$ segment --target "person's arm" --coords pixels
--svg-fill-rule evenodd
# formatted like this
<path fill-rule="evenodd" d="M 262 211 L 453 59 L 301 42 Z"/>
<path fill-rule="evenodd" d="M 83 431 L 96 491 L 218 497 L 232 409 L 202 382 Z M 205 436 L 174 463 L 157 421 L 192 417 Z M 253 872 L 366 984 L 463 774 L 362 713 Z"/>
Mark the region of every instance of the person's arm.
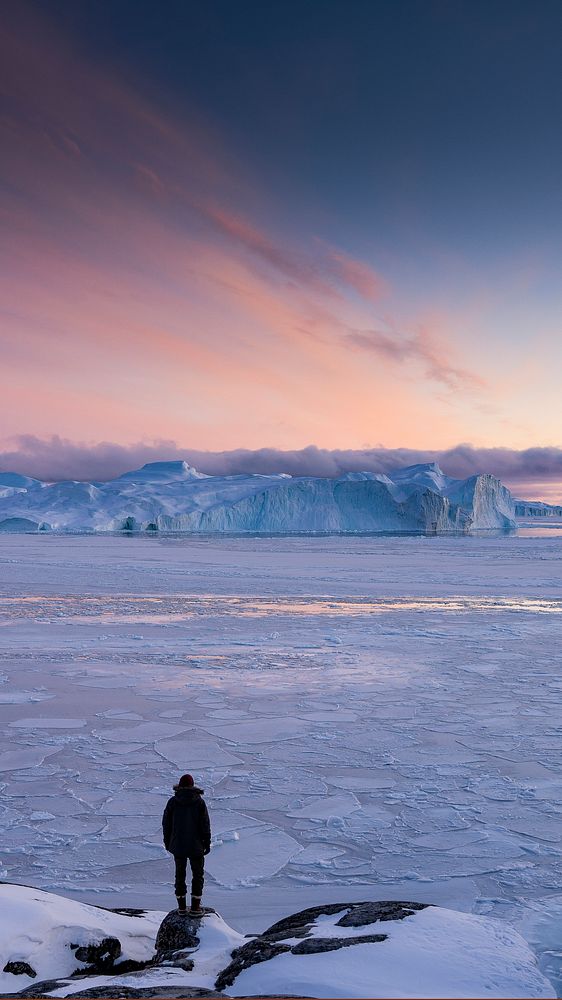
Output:
<path fill-rule="evenodd" d="M 166 850 L 169 850 L 169 846 L 172 833 L 173 811 L 173 799 L 170 799 L 165 808 L 162 819 L 163 839 Z"/>
<path fill-rule="evenodd" d="M 201 837 L 204 848 L 204 852 L 205 854 L 209 853 L 211 845 L 211 831 L 209 815 L 206 804 L 202 799 L 201 801 L 200 821 Z"/>

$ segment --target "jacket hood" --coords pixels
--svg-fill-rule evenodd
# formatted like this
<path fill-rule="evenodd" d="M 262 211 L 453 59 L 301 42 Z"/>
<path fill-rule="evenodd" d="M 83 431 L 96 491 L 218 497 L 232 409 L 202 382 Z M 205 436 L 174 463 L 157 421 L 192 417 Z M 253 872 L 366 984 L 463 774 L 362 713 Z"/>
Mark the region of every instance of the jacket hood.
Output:
<path fill-rule="evenodd" d="M 204 795 L 204 790 L 198 786 L 194 785 L 190 787 L 184 786 L 174 785 L 173 789 L 177 798 L 190 798 L 196 795 Z"/>

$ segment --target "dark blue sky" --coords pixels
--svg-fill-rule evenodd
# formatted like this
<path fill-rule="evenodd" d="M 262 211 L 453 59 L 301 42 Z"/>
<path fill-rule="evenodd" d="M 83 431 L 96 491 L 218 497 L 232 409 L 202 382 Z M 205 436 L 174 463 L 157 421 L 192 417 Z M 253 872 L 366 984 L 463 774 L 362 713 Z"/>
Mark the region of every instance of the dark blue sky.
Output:
<path fill-rule="evenodd" d="M 517 238 L 523 231 L 542 240 L 560 220 L 562 160 L 562 3 L 549 1 L 487 0 L 478 2 L 385 0 L 239 0 L 164 0 L 114 0 L 110 3 L 75 0 L 51 0 L 40 5 L 68 27 L 95 56 L 126 73 L 151 95 L 157 92 L 181 111 L 204 115 L 257 171 L 266 171 L 279 196 L 315 195 L 335 217 L 350 216 L 350 226 L 360 205 L 362 225 L 383 226 L 399 233 L 412 222 L 431 225 L 439 237 L 479 242 L 483 226 L 489 240 Z"/>

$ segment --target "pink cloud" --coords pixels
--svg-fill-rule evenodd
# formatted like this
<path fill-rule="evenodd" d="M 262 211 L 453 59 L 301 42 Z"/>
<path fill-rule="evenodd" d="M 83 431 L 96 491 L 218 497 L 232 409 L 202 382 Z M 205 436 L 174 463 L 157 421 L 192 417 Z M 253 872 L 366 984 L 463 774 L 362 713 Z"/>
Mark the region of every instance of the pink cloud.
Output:
<path fill-rule="evenodd" d="M 392 433 L 405 431 L 419 402 L 411 385 L 401 385 L 401 374 L 411 371 L 456 392 L 472 387 L 470 375 L 424 332 L 398 338 L 378 333 L 374 306 L 388 291 L 383 278 L 368 264 L 305 233 L 298 244 L 253 218 L 253 180 L 230 155 L 212 129 L 195 119 L 179 123 L 50 31 L 47 18 L 23 12 L 19 31 L 6 36 L 0 54 L 0 84 L 12 100 L 1 124 L 6 132 L 0 176 L 12 197 L 0 207 L 8 238 L 1 273 L 4 314 L 0 403 L 5 432 L 55 430 L 66 436 L 94 434 L 133 442 L 141 435 L 202 441 L 210 447 L 274 439 L 279 446 L 310 439 L 363 440 L 366 427 L 382 427 L 393 401 L 401 408 Z M 439 401 L 424 402 L 426 426 L 437 418 Z M 365 363 L 365 352 L 375 353 L 384 373 Z"/>
<path fill-rule="evenodd" d="M 335 272 L 343 283 L 353 289 L 366 300 L 376 303 L 388 293 L 388 282 L 369 265 L 346 254 L 342 251 L 332 250 L 329 255 L 329 259 L 333 266 Z"/>
<path fill-rule="evenodd" d="M 461 389 L 467 391 L 481 390 L 485 388 L 485 381 L 474 373 L 450 362 L 450 349 L 444 346 L 427 327 L 420 327 L 411 334 L 404 334 L 394 331 L 390 333 L 378 330 L 352 330 L 345 334 L 345 341 L 353 348 L 373 354 L 383 361 L 388 360 L 398 364 L 412 361 L 420 363 L 428 378 L 452 390 Z"/>

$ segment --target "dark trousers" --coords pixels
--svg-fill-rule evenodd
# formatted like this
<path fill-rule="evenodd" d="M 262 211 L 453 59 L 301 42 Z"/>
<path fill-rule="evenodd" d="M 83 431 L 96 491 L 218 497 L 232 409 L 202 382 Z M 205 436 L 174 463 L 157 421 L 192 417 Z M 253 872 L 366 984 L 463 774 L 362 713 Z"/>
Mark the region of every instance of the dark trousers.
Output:
<path fill-rule="evenodd" d="M 186 881 L 187 863 L 189 861 L 192 875 L 191 892 L 193 896 L 201 898 L 203 892 L 204 878 L 204 854 L 197 854 L 189 857 L 179 856 L 175 856 L 175 892 L 176 896 L 187 896 L 187 890 Z"/>

